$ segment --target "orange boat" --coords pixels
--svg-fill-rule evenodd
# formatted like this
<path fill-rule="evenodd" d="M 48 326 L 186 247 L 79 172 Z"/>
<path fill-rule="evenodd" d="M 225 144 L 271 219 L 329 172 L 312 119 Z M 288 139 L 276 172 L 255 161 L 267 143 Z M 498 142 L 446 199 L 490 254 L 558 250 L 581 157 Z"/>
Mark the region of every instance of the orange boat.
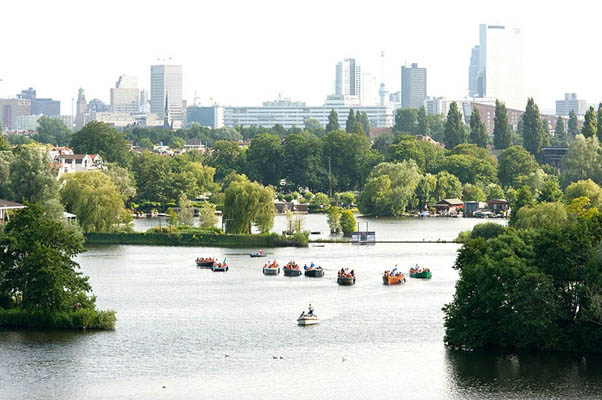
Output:
<path fill-rule="evenodd" d="M 388 285 L 393 285 L 405 283 L 406 281 L 405 275 L 402 273 L 398 272 L 386 270 L 383 275 L 382 280 L 383 278 L 383 284 Z"/>

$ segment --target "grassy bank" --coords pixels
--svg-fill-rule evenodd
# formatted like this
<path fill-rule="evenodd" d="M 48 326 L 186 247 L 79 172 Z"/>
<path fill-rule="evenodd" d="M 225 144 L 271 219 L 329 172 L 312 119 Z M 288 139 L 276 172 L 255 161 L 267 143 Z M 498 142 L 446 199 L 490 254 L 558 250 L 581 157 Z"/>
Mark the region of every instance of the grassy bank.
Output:
<path fill-rule="evenodd" d="M 261 235 L 240 235 L 218 234 L 188 233 L 179 232 L 173 233 L 137 233 L 89 233 L 85 234 L 85 241 L 86 245 L 94 244 L 121 245 L 150 245 L 173 246 L 194 246 L 217 247 L 244 247 L 257 248 L 280 247 L 307 247 L 307 239 L 303 240 L 302 235 L 297 235 L 293 237 L 283 237 L 277 234 Z"/>
<path fill-rule="evenodd" d="M 116 320 L 115 311 L 100 311 L 91 309 L 65 312 L 32 312 L 15 309 L 0 309 L 0 328 L 23 329 L 62 330 L 114 330 Z"/>

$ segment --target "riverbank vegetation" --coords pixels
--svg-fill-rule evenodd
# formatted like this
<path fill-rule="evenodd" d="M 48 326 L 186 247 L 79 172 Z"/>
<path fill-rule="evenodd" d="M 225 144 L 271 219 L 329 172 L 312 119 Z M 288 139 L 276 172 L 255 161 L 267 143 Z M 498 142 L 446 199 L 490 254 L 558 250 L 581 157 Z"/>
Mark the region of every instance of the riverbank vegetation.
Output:
<path fill-rule="evenodd" d="M 72 259 L 83 250 L 83 237 L 77 225 L 71 226 L 67 223 L 49 215 L 45 215 L 41 206 L 35 203 L 29 203 L 27 208 L 19 210 L 0 235 L 0 327 L 15 328 L 58 329 L 113 329 L 116 320 L 114 311 L 100 311 L 95 308 L 95 298 L 87 278 L 78 271 L 79 265 Z"/>
<path fill-rule="evenodd" d="M 602 346 L 602 215 L 587 197 L 580 197 L 562 202 L 527 204 L 520 208 L 510 226 L 504 227 L 490 223 L 475 226 L 470 235 L 464 234 L 464 244 L 460 251 L 454 267 L 460 274 L 453 300 L 444 307 L 446 332 L 445 341 L 451 346 L 470 349 L 495 348 L 510 350 L 524 349 L 599 352 Z"/>

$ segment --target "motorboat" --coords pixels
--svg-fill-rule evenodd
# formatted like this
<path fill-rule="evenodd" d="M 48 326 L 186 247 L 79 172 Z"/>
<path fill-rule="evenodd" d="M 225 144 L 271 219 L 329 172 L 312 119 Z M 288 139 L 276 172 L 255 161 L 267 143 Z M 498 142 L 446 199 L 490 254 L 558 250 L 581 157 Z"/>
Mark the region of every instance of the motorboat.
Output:
<path fill-rule="evenodd" d="M 213 258 L 206 258 L 202 257 L 204 258 L 198 258 L 195 260 L 198 267 L 209 268 L 211 268 L 215 262 L 215 259 Z"/>
<path fill-rule="evenodd" d="M 225 263 L 217 263 L 217 262 L 213 264 L 211 268 L 213 272 L 225 272 L 229 270 L 229 269 L 228 265 L 224 262 Z"/>
<path fill-rule="evenodd" d="M 260 251 L 250 253 L 250 257 L 266 257 L 266 255 L 262 250 L 258 250 Z"/>
<path fill-rule="evenodd" d="M 319 319 L 317 315 L 312 311 L 314 311 L 311 305 L 311 303 L 308 308 L 308 312 L 302 311 L 301 315 L 297 318 L 298 325 L 303 326 L 319 324 Z"/>
<path fill-rule="evenodd" d="M 280 268 L 278 264 L 277 264 L 275 260 L 273 263 L 268 263 L 263 266 L 263 274 L 266 275 L 278 275 L 280 272 Z"/>

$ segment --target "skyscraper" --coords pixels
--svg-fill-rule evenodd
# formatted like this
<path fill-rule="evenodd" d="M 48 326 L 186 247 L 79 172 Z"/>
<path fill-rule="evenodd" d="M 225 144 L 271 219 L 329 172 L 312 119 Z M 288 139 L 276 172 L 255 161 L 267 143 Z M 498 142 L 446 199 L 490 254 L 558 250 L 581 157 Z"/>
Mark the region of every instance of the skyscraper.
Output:
<path fill-rule="evenodd" d="M 345 59 L 336 65 L 335 91 L 335 95 L 344 96 L 356 96 L 361 99 L 362 82 L 360 66 L 356 65 L 355 59 Z"/>
<path fill-rule="evenodd" d="M 410 68 L 402 65 L 401 72 L 402 72 L 401 103 L 401 108 L 419 108 L 424 105 L 424 102 L 427 96 L 427 75 L 426 68 L 419 68 L 417 63 L 413 63 Z"/>
<path fill-rule="evenodd" d="M 85 122 L 85 118 L 84 114 L 87 109 L 87 102 L 85 96 L 84 89 L 80 88 L 78 92 L 78 96 L 76 106 L 76 113 L 75 126 L 76 130 L 80 129 L 84 126 Z"/>
<path fill-rule="evenodd" d="M 184 108 L 182 98 L 182 65 L 151 65 L 151 113 L 156 113 L 162 120 L 165 116 L 165 110 L 168 109 L 169 118 L 176 123 L 172 124 L 177 127 L 183 124 L 184 120 Z"/>
<path fill-rule="evenodd" d="M 139 96 L 138 81 L 136 77 L 121 75 L 116 83 L 115 88 L 111 88 L 110 92 L 111 108 L 113 112 L 126 113 L 137 113 L 139 110 Z"/>
<path fill-rule="evenodd" d="M 479 45 L 473 48 L 471 54 L 471 61 L 469 69 L 469 94 L 479 97 L 484 97 L 501 100 L 510 108 L 521 109 L 525 107 L 526 99 L 523 88 L 522 59 L 522 44 L 519 28 L 500 25 L 492 25 L 480 24 L 479 29 Z"/>

